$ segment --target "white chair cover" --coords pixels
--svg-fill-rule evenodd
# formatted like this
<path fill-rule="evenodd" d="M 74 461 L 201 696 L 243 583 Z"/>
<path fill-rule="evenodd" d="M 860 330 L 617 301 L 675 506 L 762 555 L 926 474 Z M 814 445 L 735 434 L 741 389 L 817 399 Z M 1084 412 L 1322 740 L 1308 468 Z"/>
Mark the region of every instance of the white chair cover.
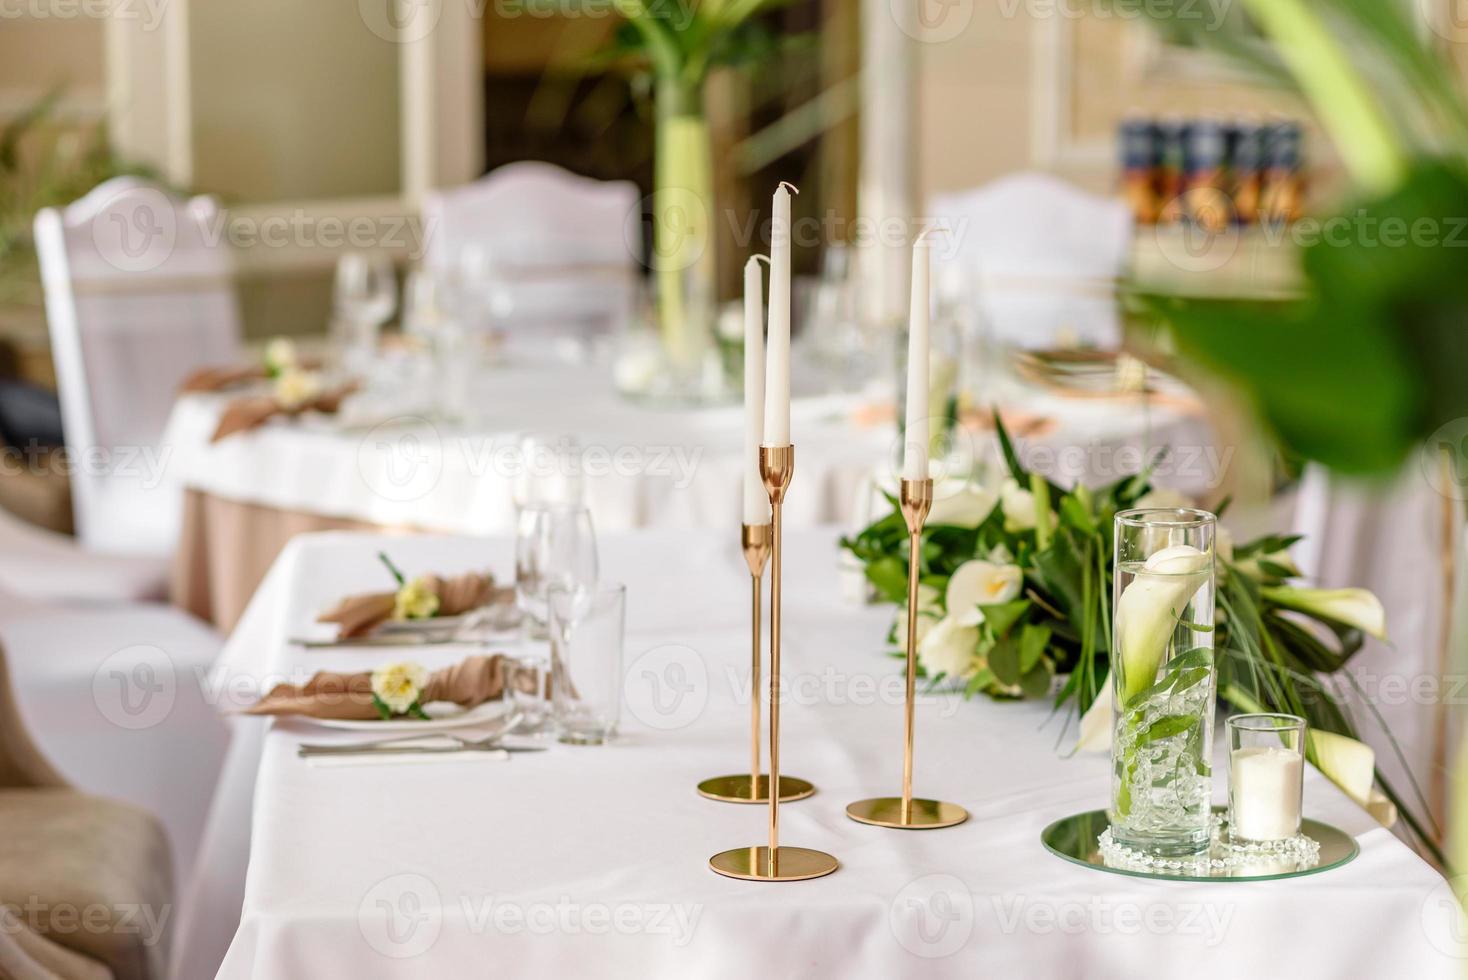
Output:
<path fill-rule="evenodd" d="M 1119 343 L 1121 330 L 1112 292 L 1114 281 L 1125 269 L 1134 227 L 1130 211 L 1120 199 L 1092 195 L 1046 173 L 1022 173 L 1008 176 L 977 189 L 933 196 L 929 214 L 949 227 L 949 242 L 939 241 L 934 251 L 935 281 L 948 298 L 975 303 L 999 342 L 1026 348 L 1050 347 L 1067 340 L 1111 349 Z"/>
<path fill-rule="evenodd" d="M 44 209 L 36 216 L 35 235 L 72 474 L 71 483 L 78 536 L 89 549 L 167 553 L 176 539 L 179 498 L 167 475 L 166 449 L 159 442 L 180 382 L 196 368 L 238 360 L 240 325 L 233 280 L 233 261 L 223 234 L 222 217 L 212 199 L 180 200 L 137 178 L 116 178 L 64 209 Z"/>
<path fill-rule="evenodd" d="M 0 588 L 16 596 L 39 601 L 124 602 L 166 599 L 169 569 L 168 558 L 160 555 L 101 554 L 86 551 L 74 538 L 32 525 L 4 510 L 0 510 Z"/>
<path fill-rule="evenodd" d="M 635 267 L 641 256 L 640 198 L 636 185 L 626 181 L 605 182 L 581 177 L 548 163 L 527 161 L 506 165 L 471 184 L 429 195 L 423 208 L 428 247 L 424 262 L 439 276 L 457 281 L 472 306 L 477 300 L 490 324 L 510 330 L 588 334 L 619 327 L 631 310 L 635 291 Z"/>
<path fill-rule="evenodd" d="M 1313 465 L 1306 468 L 1299 491 L 1294 531 L 1307 536 L 1292 550 L 1299 566 L 1311 583 L 1326 588 L 1362 587 L 1372 590 L 1384 604 L 1389 645 L 1370 639 L 1349 667 L 1390 727 L 1412 772 L 1424 791 L 1447 775 L 1436 768 L 1446 760 L 1449 745 L 1438 744 L 1438 713 L 1447 710 L 1444 699 L 1458 696 L 1451 681 L 1459 665 L 1449 664 L 1446 678 L 1439 663 L 1444 601 L 1441 558 L 1443 553 L 1443 501 L 1413 461 L 1392 483 L 1375 486 L 1344 481 Z M 1377 761 L 1396 789 L 1410 794 L 1405 772 L 1383 730 L 1355 696 L 1357 726 L 1377 753 Z"/>

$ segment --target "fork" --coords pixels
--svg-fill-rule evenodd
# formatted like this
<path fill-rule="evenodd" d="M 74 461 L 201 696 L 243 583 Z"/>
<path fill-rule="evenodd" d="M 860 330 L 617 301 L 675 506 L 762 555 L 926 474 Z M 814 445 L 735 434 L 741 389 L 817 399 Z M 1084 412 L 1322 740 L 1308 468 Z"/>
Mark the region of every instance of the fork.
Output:
<path fill-rule="evenodd" d="M 486 751 L 533 752 L 544 751 L 544 747 L 532 746 L 507 746 L 502 744 L 503 735 L 493 735 L 478 739 L 470 739 L 448 734 L 439 734 L 431 737 L 447 740 L 454 744 L 417 746 L 400 744 L 409 741 L 426 739 L 424 735 L 413 736 L 376 742 L 345 745 L 331 744 L 300 744 L 297 755 L 303 758 L 326 755 L 370 754 L 435 754 L 468 751 Z"/>

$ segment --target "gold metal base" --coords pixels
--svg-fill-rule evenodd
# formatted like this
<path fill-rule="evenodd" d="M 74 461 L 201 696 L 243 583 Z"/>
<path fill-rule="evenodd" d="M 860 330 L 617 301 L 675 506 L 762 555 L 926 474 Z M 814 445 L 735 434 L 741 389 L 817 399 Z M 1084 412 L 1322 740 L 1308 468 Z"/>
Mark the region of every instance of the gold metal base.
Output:
<path fill-rule="evenodd" d="M 765 846 L 752 846 L 720 852 L 708 860 L 711 870 L 728 877 L 756 881 L 791 881 L 811 879 L 827 875 L 837 870 L 840 863 L 832 856 L 820 851 L 800 847 L 780 846 L 776 849 L 773 869 L 768 860 L 769 848 Z"/>
<path fill-rule="evenodd" d="M 936 829 L 958 825 L 968 820 L 968 812 L 961 806 L 946 802 L 923 799 L 912 799 L 909 817 L 905 822 L 902 818 L 902 800 L 899 796 L 867 799 L 854 802 L 846 808 L 847 815 L 853 820 L 870 825 L 899 829 Z"/>
<path fill-rule="evenodd" d="M 716 801 L 739 803 L 764 803 L 769 801 L 769 776 L 761 774 L 755 781 L 748 773 L 706 779 L 698 784 L 697 790 L 700 795 Z M 812 795 L 815 791 L 814 785 L 803 779 L 781 775 L 779 782 L 780 791 L 779 800 L 785 802 L 803 799 Z"/>

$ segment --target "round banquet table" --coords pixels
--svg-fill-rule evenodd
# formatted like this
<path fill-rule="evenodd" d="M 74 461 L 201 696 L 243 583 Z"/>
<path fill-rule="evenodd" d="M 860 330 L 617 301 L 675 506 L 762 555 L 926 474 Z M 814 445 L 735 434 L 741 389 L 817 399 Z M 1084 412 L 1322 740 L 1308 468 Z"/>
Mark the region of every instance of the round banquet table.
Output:
<path fill-rule="evenodd" d="M 1002 703 L 929 691 L 917 704 L 915 791 L 966 806 L 972 818 L 955 828 L 909 834 L 854 823 L 843 814 L 847 802 L 900 787 L 903 684 L 883 644 L 892 610 L 849 604 L 837 584 L 835 531 L 790 532 L 785 563 L 783 770 L 816 783 L 816 795 L 781 808 L 782 843 L 828 850 L 842 863 L 835 875 L 787 885 L 736 881 L 711 873 L 706 862 L 715 851 L 764 842 L 765 809 L 709 802 L 693 790 L 699 779 L 740 769 L 748 753 L 748 577 L 734 533 L 648 530 L 602 538 L 603 576 L 629 585 L 621 737 L 603 748 L 560 746 L 503 760 L 318 768 L 296 756 L 298 742 L 359 738 L 286 720 L 260 726 L 234 747 L 190 902 L 180 975 L 226 978 L 512 976 L 762 977 L 1035 976 L 1236 978 L 1240 976 L 1457 978 L 1465 950 L 1449 888 L 1437 873 L 1311 768 L 1305 779 L 1305 813 L 1355 836 L 1361 854 L 1343 868 L 1282 882 L 1164 883 L 1089 871 L 1046 853 L 1038 835 L 1052 820 L 1106 804 L 1110 768 L 1104 755 L 1069 756 L 1048 701 Z M 280 678 L 376 665 L 383 651 L 308 651 L 289 642 L 341 595 L 378 586 L 377 550 L 387 547 L 401 566 L 442 572 L 511 566 L 509 539 L 336 533 L 299 537 L 277 561 L 222 654 L 214 687 L 241 699 Z M 430 668 L 458 660 L 470 650 L 438 646 L 413 651 Z M 237 932 L 216 930 L 242 908 Z"/>
<path fill-rule="evenodd" d="M 482 534 L 509 532 L 514 525 L 516 487 L 524 467 L 517 448 L 524 432 L 574 434 L 583 451 L 583 491 L 598 529 L 734 527 L 740 515 L 743 409 L 738 405 L 670 411 L 650 409 L 619 396 L 605 365 L 577 365 L 527 355 L 511 365 L 478 374 L 473 424 L 433 422 L 425 411 L 364 395 L 348 401 L 342 417 L 308 416 L 209 441 L 230 394 L 194 394 L 179 398 L 163 436 L 170 479 L 181 486 L 184 504 L 173 586 L 175 603 L 225 629 L 233 625 L 270 564 L 293 534 L 328 529 L 398 529 Z M 1013 385 L 1004 394 L 1004 408 L 1035 427 L 1020 443 L 1028 464 L 1063 482 L 1112 480 L 1137 471 L 1145 453 L 1164 446 L 1171 450 L 1158 482 L 1196 494 L 1219 491 L 1228 462 L 1198 406 L 1180 401 L 1078 398 Z M 864 518 L 873 478 L 889 478 L 898 440 L 889 400 L 825 395 L 793 400 L 792 427 L 801 492 L 785 507 L 788 527 L 851 523 Z M 997 459 L 996 440 L 987 428 L 960 428 L 958 443 L 965 457 Z"/>

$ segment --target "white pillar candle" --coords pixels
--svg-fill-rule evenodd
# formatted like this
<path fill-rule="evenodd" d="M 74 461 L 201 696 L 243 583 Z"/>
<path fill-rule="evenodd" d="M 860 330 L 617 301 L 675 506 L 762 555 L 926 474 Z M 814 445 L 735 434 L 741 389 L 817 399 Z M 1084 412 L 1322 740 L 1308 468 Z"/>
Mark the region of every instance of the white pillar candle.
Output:
<path fill-rule="evenodd" d="M 772 518 L 769 499 L 759 472 L 759 451 L 764 429 L 765 360 L 764 353 L 763 281 L 758 257 L 750 257 L 744 269 L 744 373 L 745 449 L 743 484 L 743 523 L 747 525 L 769 524 Z"/>
<path fill-rule="evenodd" d="M 924 237 L 920 236 L 913 245 L 910 305 L 903 476 L 907 481 L 928 479 L 929 417 L 929 282 L 930 274 L 929 245 Z"/>
<path fill-rule="evenodd" d="M 1250 746 L 1233 750 L 1230 759 L 1230 834 L 1248 840 L 1266 841 L 1290 838 L 1298 833 L 1301 819 L 1303 767 L 1301 752 L 1276 746 Z"/>
<path fill-rule="evenodd" d="M 769 325 L 764 409 L 763 444 L 774 447 L 790 445 L 790 327 L 791 305 L 791 205 L 789 185 L 782 182 L 774 193 L 771 235 L 769 303 Z"/>

